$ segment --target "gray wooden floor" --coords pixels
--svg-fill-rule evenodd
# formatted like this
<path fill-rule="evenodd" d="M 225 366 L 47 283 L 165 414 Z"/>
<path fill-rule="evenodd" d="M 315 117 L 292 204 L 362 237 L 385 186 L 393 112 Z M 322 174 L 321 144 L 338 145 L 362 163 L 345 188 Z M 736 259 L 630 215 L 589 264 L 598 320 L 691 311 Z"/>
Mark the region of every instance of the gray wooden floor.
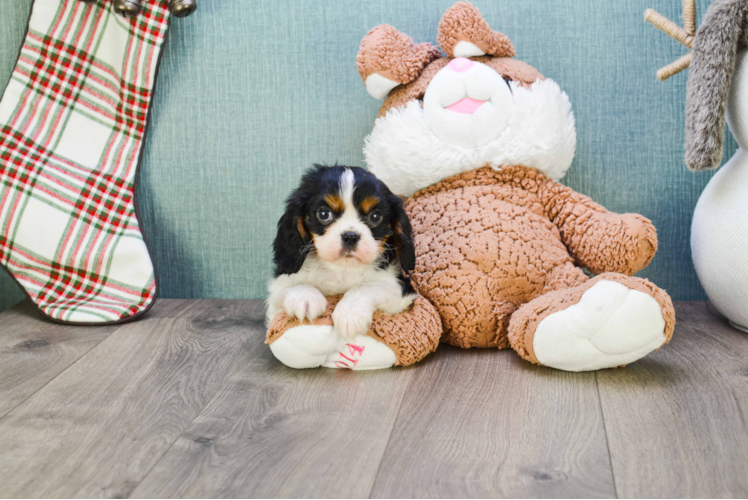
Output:
<path fill-rule="evenodd" d="M 276 362 L 263 342 L 263 307 L 261 301 L 163 300 L 141 321 L 117 327 L 66 327 L 44 322 L 27 303 L 0 314 L 0 497 L 737 497 L 748 497 L 748 337 L 710 315 L 705 303 L 677 303 L 678 324 L 673 341 L 661 351 L 624 369 L 575 374 L 531 366 L 509 351 L 480 350 L 464 351 L 444 346 L 417 367 L 371 372 L 320 370 L 293 371 Z"/>

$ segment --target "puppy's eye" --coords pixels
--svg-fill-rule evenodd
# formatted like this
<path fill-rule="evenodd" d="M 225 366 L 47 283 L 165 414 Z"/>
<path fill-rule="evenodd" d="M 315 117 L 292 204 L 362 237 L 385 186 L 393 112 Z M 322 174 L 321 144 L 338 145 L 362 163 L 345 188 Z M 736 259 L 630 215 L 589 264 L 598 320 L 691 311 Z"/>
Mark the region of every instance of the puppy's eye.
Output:
<path fill-rule="evenodd" d="M 377 226 L 382 220 L 382 213 L 376 210 L 369 213 L 368 218 L 369 221 L 372 226 Z"/>
<path fill-rule="evenodd" d="M 333 219 L 333 215 L 330 209 L 326 207 L 321 207 L 317 212 L 317 216 L 318 220 L 324 224 L 330 223 Z"/>

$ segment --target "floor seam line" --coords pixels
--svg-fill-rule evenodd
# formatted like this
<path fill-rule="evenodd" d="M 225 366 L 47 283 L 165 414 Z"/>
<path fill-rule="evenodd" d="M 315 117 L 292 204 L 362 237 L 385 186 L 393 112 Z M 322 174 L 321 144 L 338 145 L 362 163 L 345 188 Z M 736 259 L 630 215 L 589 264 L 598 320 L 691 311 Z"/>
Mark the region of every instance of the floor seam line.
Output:
<path fill-rule="evenodd" d="M 405 398 L 411 387 L 415 379 L 415 374 L 414 372 L 404 392 L 400 402 L 397 413 L 390 431 L 387 442 L 385 446 L 376 471 L 372 485 L 367 498 L 372 498 L 372 494 L 374 490 L 380 473 L 384 458 L 399 418 L 404 402 Z"/>
<path fill-rule="evenodd" d="M 615 497 L 620 498 L 617 487 L 615 473 L 611 453 L 610 446 L 604 412 L 602 404 L 602 397 L 600 391 L 599 381 L 598 376 L 598 372 L 595 372 L 595 381 L 598 397 L 598 403 L 600 411 L 603 427 L 605 438 L 606 445 L 614 490 Z"/>

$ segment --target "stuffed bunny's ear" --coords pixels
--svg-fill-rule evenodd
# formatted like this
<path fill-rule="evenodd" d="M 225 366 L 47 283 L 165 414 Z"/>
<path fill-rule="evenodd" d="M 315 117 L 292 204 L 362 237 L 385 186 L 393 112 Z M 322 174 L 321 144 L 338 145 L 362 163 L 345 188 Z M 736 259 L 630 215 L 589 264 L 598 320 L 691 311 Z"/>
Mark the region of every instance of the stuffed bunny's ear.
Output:
<path fill-rule="evenodd" d="M 474 57 L 486 55 L 501 57 L 514 57 L 515 53 L 514 47 L 508 37 L 497 31 L 492 31 L 489 25 L 482 17 L 478 9 L 468 2 L 458 2 L 446 11 L 439 24 L 437 42 L 449 57 Z"/>
<path fill-rule="evenodd" d="M 416 79 L 427 64 L 441 56 L 439 49 L 428 43 L 414 44 L 412 39 L 389 25 L 384 24 L 374 28 L 363 38 L 357 57 L 357 63 L 358 71 L 370 95 L 377 99 L 384 99 L 392 89 L 401 84 L 406 84 Z"/>
<path fill-rule="evenodd" d="M 686 163 L 689 169 L 694 170 L 714 169 L 720 165 L 722 159 L 725 115 L 725 109 L 735 69 L 736 55 L 741 39 L 748 41 L 743 29 L 748 17 L 748 2 L 744 0 L 716 0 L 709 8 L 702 23 L 693 40 L 693 54 L 687 88 L 686 117 Z"/>

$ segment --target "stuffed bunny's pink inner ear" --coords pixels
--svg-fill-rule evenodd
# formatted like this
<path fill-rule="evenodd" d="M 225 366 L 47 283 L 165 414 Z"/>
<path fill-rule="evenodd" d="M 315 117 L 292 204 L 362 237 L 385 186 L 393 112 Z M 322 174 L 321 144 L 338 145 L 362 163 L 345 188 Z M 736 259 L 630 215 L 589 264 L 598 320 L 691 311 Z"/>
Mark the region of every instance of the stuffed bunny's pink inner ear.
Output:
<path fill-rule="evenodd" d="M 453 51 L 453 57 L 457 58 L 459 57 L 466 58 L 473 57 L 477 57 L 485 55 L 485 52 L 471 42 L 463 40 L 461 40 L 454 46 Z"/>
<path fill-rule="evenodd" d="M 365 78 L 365 86 L 368 93 L 376 99 L 384 99 L 389 93 L 393 89 L 399 85 L 399 83 L 381 75 L 378 73 L 373 73 Z"/>

